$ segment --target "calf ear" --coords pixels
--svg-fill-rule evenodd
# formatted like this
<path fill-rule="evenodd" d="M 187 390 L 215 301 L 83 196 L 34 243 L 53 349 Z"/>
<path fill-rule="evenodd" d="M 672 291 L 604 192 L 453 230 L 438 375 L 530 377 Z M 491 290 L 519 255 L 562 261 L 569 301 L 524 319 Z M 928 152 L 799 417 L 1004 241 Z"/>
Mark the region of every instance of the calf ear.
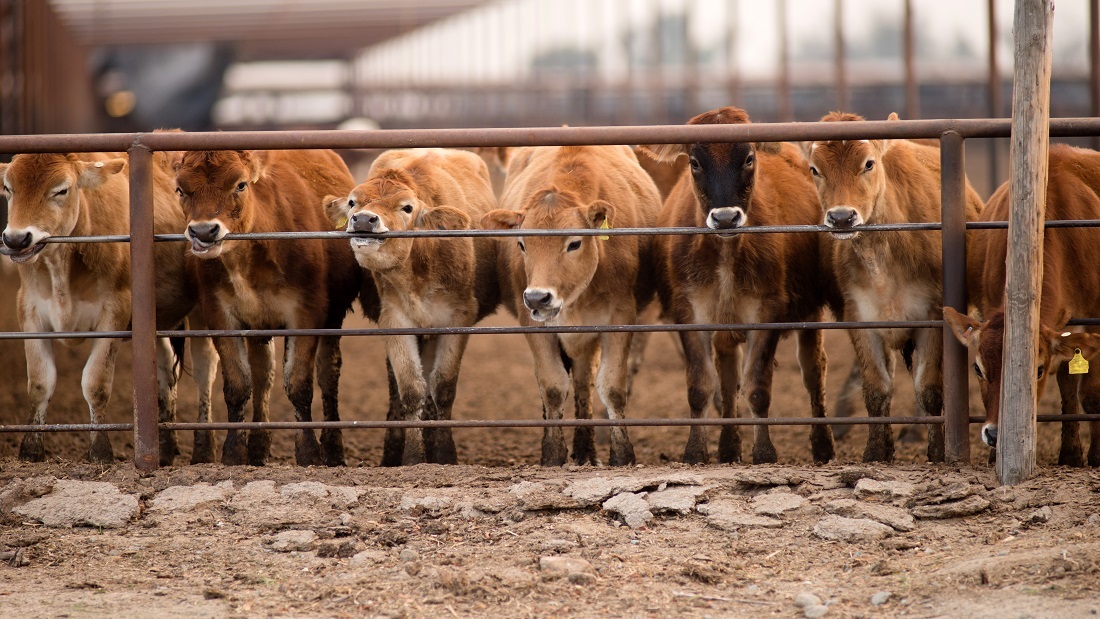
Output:
<path fill-rule="evenodd" d="M 479 223 L 482 229 L 491 230 L 506 230 L 519 228 L 523 220 L 523 213 L 504 209 L 495 209 L 483 215 Z"/>
<path fill-rule="evenodd" d="M 782 142 L 757 142 L 753 144 L 756 151 L 771 154 L 780 154 L 782 149 Z"/>
<path fill-rule="evenodd" d="M 81 166 L 82 170 L 77 183 L 78 187 L 86 189 L 92 189 L 97 187 L 107 180 L 107 178 L 122 171 L 127 163 L 125 159 L 118 158 L 106 161 L 88 162 L 81 162 Z"/>
<path fill-rule="evenodd" d="M 590 228 L 611 228 L 611 224 L 614 214 L 614 207 L 609 203 L 603 200 L 597 200 L 586 206 L 585 216 Z"/>
<path fill-rule="evenodd" d="M 239 151 L 245 160 L 250 172 L 250 183 L 256 183 L 263 175 L 264 163 L 261 151 Z"/>
<path fill-rule="evenodd" d="M 961 313 L 950 307 L 944 306 L 943 311 L 944 318 L 959 342 L 966 346 L 977 343 L 982 323 L 974 319 L 967 315 Z"/>
<path fill-rule="evenodd" d="M 1059 333 L 1042 326 L 1040 335 L 1048 340 L 1053 356 L 1071 358 L 1076 354 L 1076 350 L 1080 349 L 1084 358 L 1090 358 L 1100 350 L 1100 334 L 1063 332 Z"/>
<path fill-rule="evenodd" d="M 337 230 L 344 228 L 346 226 L 349 212 L 347 197 L 343 198 L 331 195 L 326 195 L 322 203 L 330 222 L 334 225 Z"/>
<path fill-rule="evenodd" d="M 653 144 L 649 145 L 638 145 L 637 152 L 643 153 L 655 160 L 660 162 L 671 163 L 675 161 L 679 156 L 688 154 L 691 146 L 683 144 Z"/>
<path fill-rule="evenodd" d="M 414 227 L 422 229 L 455 230 L 461 230 L 470 229 L 472 221 L 468 214 L 454 207 L 444 205 L 431 208 L 421 208 Z"/>
<path fill-rule="evenodd" d="M 10 164 L 6 163 L 0 163 L 0 181 L 4 180 L 7 171 Z"/>

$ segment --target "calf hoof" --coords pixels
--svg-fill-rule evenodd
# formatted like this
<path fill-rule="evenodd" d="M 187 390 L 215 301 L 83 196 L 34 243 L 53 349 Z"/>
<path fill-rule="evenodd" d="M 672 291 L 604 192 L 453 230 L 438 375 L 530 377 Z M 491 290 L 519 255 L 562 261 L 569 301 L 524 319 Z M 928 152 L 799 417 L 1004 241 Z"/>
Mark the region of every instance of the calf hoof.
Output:
<path fill-rule="evenodd" d="M 863 459 L 864 462 L 892 462 L 894 458 L 894 451 L 891 445 L 888 450 L 885 445 L 878 445 L 876 446 L 868 445 L 864 452 Z"/>
<path fill-rule="evenodd" d="M 89 454 L 89 460 L 94 463 L 103 464 L 110 464 L 114 462 L 113 448 L 108 437 L 105 433 L 100 432 L 92 439 Z"/>
<path fill-rule="evenodd" d="M 1064 442 L 1059 452 L 1058 465 L 1062 466 L 1081 467 L 1085 466 L 1085 460 L 1083 451 L 1080 445 L 1068 445 Z M 1092 455 L 1090 452 L 1090 460 Z"/>
<path fill-rule="evenodd" d="M 929 463 L 940 463 L 945 462 L 945 441 L 942 426 L 938 426 L 928 431 L 928 440 L 927 455 Z"/>
<path fill-rule="evenodd" d="M 19 458 L 24 461 L 33 462 L 43 462 L 46 458 L 42 434 L 38 432 L 33 432 L 25 434 L 20 445 Z"/>
<path fill-rule="evenodd" d="M 572 461 L 577 465 L 585 465 L 598 466 L 599 464 L 595 444 L 595 435 L 594 428 L 588 427 L 579 427 L 574 431 Z"/>
<path fill-rule="evenodd" d="M 194 438 L 194 443 L 190 463 L 195 464 L 214 463 L 215 454 L 215 440 L 212 431 L 206 430 L 195 431 Z"/>
<path fill-rule="evenodd" d="M 609 465 L 614 466 L 632 466 L 636 463 L 634 451 L 632 445 L 629 441 L 625 441 L 622 445 L 616 445 L 613 441 L 609 461 Z"/>
<path fill-rule="evenodd" d="M 344 451 L 344 446 L 342 440 L 342 434 L 339 429 L 323 429 L 321 435 L 321 441 L 324 463 L 328 467 L 342 466 L 346 466 Z"/>
<path fill-rule="evenodd" d="M 992 465 L 996 464 L 996 449 L 990 449 L 989 454 L 987 460 L 987 464 Z"/>
<path fill-rule="evenodd" d="M 404 449 L 404 429 L 390 429 L 385 432 L 382 460 L 380 464 L 384 467 L 392 467 L 401 466 L 402 462 L 402 456 Z"/>
<path fill-rule="evenodd" d="M 776 463 L 778 459 L 774 445 L 770 443 L 767 443 L 755 445 L 753 451 L 753 464 L 767 464 Z"/>
<path fill-rule="evenodd" d="M 720 433 L 718 449 L 718 462 L 725 464 L 738 463 L 742 460 L 741 442 L 739 429 L 733 426 L 723 426 Z"/>
<path fill-rule="evenodd" d="M 223 444 L 221 461 L 223 465 L 230 466 L 242 466 L 247 464 L 248 460 L 247 443 L 247 439 L 239 433 L 234 431 L 229 434 Z"/>
<path fill-rule="evenodd" d="M 811 449 L 815 465 L 825 464 L 831 461 L 835 458 L 835 450 L 833 434 L 828 426 L 814 426 L 811 430 Z"/>
<path fill-rule="evenodd" d="M 425 428 L 424 435 L 426 455 L 428 462 L 449 465 L 457 464 L 457 455 L 452 433 L 449 428 Z"/>
<path fill-rule="evenodd" d="M 271 437 L 269 430 L 254 430 L 250 432 L 247 443 L 247 456 L 249 465 L 256 466 L 265 466 L 267 460 L 270 454 Z"/>
<path fill-rule="evenodd" d="M 159 460 L 160 466 L 172 466 L 175 458 L 180 453 L 175 431 L 161 431 L 159 434 Z"/>
<path fill-rule="evenodd" d="M 296 439 L 295 450 L 296 463 L 300 466 L 320 466 L 324 464 L 320 447 L 315 435 L 310 431 L 299 431 L 298 435 Z"/>
<path fill-rule="evenodd" d="M 541 465 L 548 467 L 560 467 L 565 465 L 567 460 L 567 453 L 565 444 L 563 439 L 556 440 L 544 438 L 542 444 L 542 448 Z"/>

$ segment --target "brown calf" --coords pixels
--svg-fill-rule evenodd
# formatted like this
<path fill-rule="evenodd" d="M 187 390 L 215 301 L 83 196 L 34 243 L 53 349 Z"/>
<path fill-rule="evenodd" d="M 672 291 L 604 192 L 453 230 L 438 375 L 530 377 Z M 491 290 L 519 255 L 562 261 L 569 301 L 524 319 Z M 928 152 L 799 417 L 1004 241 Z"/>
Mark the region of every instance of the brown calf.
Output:
<path fill-rule="evenodd" d="M 941 252 L 938 232 L 860 232 L 861 225 L 912 222 L 932 222 L 940 220 L 940 149 L 904 140 L 845 140 L 806 144 L 810 166 L 824 213 L 824 224 L 833 229 L 833 265 L 844 296 L 844 321 L 930 320 L 939 317 L 942 307 Z M 895 329 L 849 330 L 861 370 L 864 399 L 869 417 L 889 416 L 895 360 L 892 351 L 901 350 L 912 373 L 918 406 L 925 415 L 940 415 L 942 410 L 942 333 L 936 329 Z M 894 453 L 893 436 L 887 426 L 871 425 L 864 455 L 865 461 L 891 461 Z M 943 461 L 943 426 L 933 424 L 929 431 L 927 455 L 931 461 Z M 983 204 L 967 182 L 966 195 L 966 220 L 975 221 Z M 835 112 L 821 119 L 827 123 L 863 120 L 859 116 Z"/>
<path fill-rule="evenodd" d="M 827 304 L 840 309 L 840 295 L 818 236 L 802 234 L 741 235 L 732 232 L 741 227 L 814 224 L 820 210 L 805 160 L 796 146 L 789 144 L 724 143 L 650 146 L 648 150 L 667 162 L 686 154 L 689 164 L 665 203 L 657 224 L 662 227 L 702 227 L 732 231 L 722 235 L 669 236 L 658 238 L 659 290 L 665 314 L 678 324 L 818 321 Z M 723 417 L 735 417 L 741 382 L 739 343 L 746 342 L 747 401 L 754 417 L 768 417 L 776 347 L 783 332 L 769 330 L 710 334 L 689 331 L 681 334 L 686 363 L 689 405 L 693 419 L 702 417 L 715 392 L 715 370 L 711 358 L 712 336 L 721 390 L 720 405 Z M 826 416 L 825 382 L 826 358 L 820 330 L 799 331 L 799 359 L 813 417 Z M 745 111 L 727 106 L 695 117 L 688 124 L 737 124 L 750 122 Z M 811 443 L 814 462 L 826 462 L 835 457 L 832 436 L 828 426 L 812 426 Z M 723 426 L 718 455 L 722 463 L 741 460 L 740 436 L 735 426 Z M 705 431 L 693 426 L 684 453 L 686 463 L 708 462 Z M 776 462 L 777 456 L 766 426 L 756 426 L 753 462 Z"/>
<path fill-rule="evenodd" d="M 372 238 L 371 234 L 418 229 L 469 229 L 472 221 L 478 221 L 496 205 L 486 164 L 475 154 L 460 150 L 425 149 L 387 151 L 373 163 L 368 178 L 343 199 L 326 198 L 331 219 L 347 221 L 347 232 L 364 233 L 349 242 L 358 263 L 373 274 L 381 298 L 380 327 L 389 328 L 470 327 L 495 310 L 500 301 L 496 267 L 496 242 L 487 238 L 431 238 L 397 239 Z M 391 419 L 450 419 L 462 357 L 469 335 L 451 334 L 435 336 L 386 336 L 387 359 L 394 374 L 401 403 L 400 410 L 391 409 Z M 422 462 L 457 463 L 455 445 L 449 428 L 387 432 L 382 465 L 413 464 Z"/>
<path fill-rule="evenodd" d="M 499 259 L 502 300 L 523 325 L 594 325 L 634 323 L 639 310 L 652 298 L 653 288 L 644 265 L 648 262 L 651 242 L 648 237 L 612 236 L 603 240 L 596 236 L 527 237 L 503 239 Z M 488 213 L 480 222 L 488 229 L 587 229 L 611 227 L 652 227 L 660 205 L 658 191 L 629 148 L 622 146 L 520 148 L 513 153 L 500 209 Z M 561 419 L 572 373 L 577 418 L 590 418 L 593 383 L 611 418 L 624 417 L 631 333 L 608 332 L 597 334 L 528 334 L 546 419 Z M 561 466 L 568 457 L 561 427 L 546 428 L 542 444 L 542 465 Z M 633 464 L 634 451 L 624 427 L 611 429 L 610 465 Z M 574 434 L 573 462 L 597 464 L 593 428 L 578 428 Z"/>
<path fill-rule="evenodd" d="M 115 243 L 45 244 L 47 237 L 129 234 L 129 192 L 125 153 L 16 155 L 11 164 L 0 165 L 0 171 L 11 212 L 0 250 L 16 263 L 22 283 L 17 298 L 21 328 L 26 331 L 128 330 L 131 317 L 130 260 L 128 245 Z M 182 249 L 176 244 L 158 243 L 155 248 L 157 327 L 175 329 L 195 306 L 194 293 L 185 279 Z M 101 423 L 111 394 L 118 339 L 94 339 L 81 380 L 92 423 Z M 56 386 L 56 370 L 52 340 L 25 341 L 32 424 L 45 424 L 46 411 Z M 164 157 L 159 155 L 153 167 L 154 193 L 154 232 L 164 234 L 178 232 L 185 219 L 173 196 L 171 176 Z M 166 339 L 157 340 L 158 401 L 161 421 L 175 421 L 176 384 L 180 373 L 177 355 Z M 216 362 L 208 339 L 195 340 L 192 353 L 200 402 L 199 422 L 209 421 L 213 366 Z M 28 433 L 21 443 L 20 458 L 39 461 L 46 457 L 41 433 Z M 111 445 L 106 433 L 91 432 L 90 459 L 102 462 L 114 460 Z M 209 461 L 212 455 L 211 432 L 198 432 L 192 462 Z M 173 432 L 161 432 L 161 464 L 171 464 L 178 450 Z M 61 340 L 64 345 L 77 345 L 83 340 Z"/>
<path fill-rule="evenodd" d="M 1094 228 L 1046 229 L 1044 236 L 1043 269 L 1040 308 L 1040 334 L 1038 341 L 1037 393 L 1041 394 L 1047 377 L 1056 369 L 1063 414 L 1079 413 L 1079 404 L 1090 414 L 1100 413 L 1100 373 L 1095 369 L 1100 360 L 1094 355 L 1100 348 L 1100 335 L 1062 332 L 1065 324 L 1071 317 L 1100 317 L 1100 271 L 1094 267 L 1089 252 L 1100 240 L 1100 231 Z M 1004 329 L 1003 309 L 1006 275 L 1007 231 L 980 231 L 970 252 L 986 258 L 980 269 L 982 292 L 979 309 L 987 319 L 984 323 L 944 307 L 944 315 L 956 337 L 975 354 L 974 369 L 978 377 L 986 412 L 986 421 L 981 434 L 985 444 L 995 448 L 999 415 Z M 1046 211 L 1047 220 L 1100 219 L 1100 154 L 1090 150 L 1053 144 L 1050 148 Z M 1083 466 L 1085 462 L 1077 422 L 1063 422 L 1059 465 Z M 1007 221 L 1010 203 L 1009 184 L 1005 183 L 991 197 L 982 214 L 982 221 Z M 1085 358 L 1092 358 L 1094 369 L 1082 376 L 1070 375 L 1064 360 L 1073 357 L 1079 349 Z M 1100 422 L 1091 422 L 1088 465 L 1100 467 Z"/>
<path fill-rule="evenodd" d="M 324 211 L 323 196 L 347 194 L 355 183 L 342 160 L 332 151 L 201 151 L 182 153 L 177 163 L 177 191 L 188 220 L 185 235 L 190 243 L 189 269 L 195 277 L 201 308 L 209 329 L 339 328 L 356 295 L 375 293 L 345 243 L 310 240 L 225 241 L 225 235 L 232 232 L 321 231 L 334 227 Z M 338 337 L 287 336 L 284 360 L 284 388 L 299 421 L 311 421 L 315 358 L 325 420 L 338 420 L 337 392 L 341 361 Z M 241 421 L 246 403 L 254 393 L 254 418 L 260 422 L 268 419 L 268 396 L 274 376 L 273 346 L 270 340 L 221 336 L 214 341 L 222 364 L 224 394 L 230 422 Z M 299 465 L 341 465 L 344 459 L 340 430 L 324 429 L 319 447 L 313 430 L 298 431 L 295 453 Z M 238 431 L 230 430 L 223 446 L 222 463 L 263 465 L 269 453 L 270 437 L 267 430 L 252 431 L 245 440 Z"/>

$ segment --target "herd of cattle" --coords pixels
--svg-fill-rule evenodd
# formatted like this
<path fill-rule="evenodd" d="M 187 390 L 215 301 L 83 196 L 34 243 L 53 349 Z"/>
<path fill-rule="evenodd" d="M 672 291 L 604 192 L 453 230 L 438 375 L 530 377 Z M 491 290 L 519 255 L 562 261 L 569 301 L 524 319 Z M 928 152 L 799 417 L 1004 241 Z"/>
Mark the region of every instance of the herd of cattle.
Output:
<path fill-rule="evenodd" d="M 621 325 L 662 320 L 679 324 L 821 321 L 825 310 L 848 322 L 946 319 L 953 333 L 972 351 L 987 413 L 982 440 L 995 446 L 1001 371 L 1007 233 L 1002 230 L 968 231 L 968 281 L 974 318 L 943 307 L 939 233 L 865 230 L 864 225 L 940 220 L 940 154 L 936 142 L 902 140 L 848 140 L 805 143 L 746 143 L 544 147 L 470 150 L 394 150 L 380 155 L 360 185 L 333 151 L 203 151 L 154 154 L 155 233 L 184 233 L 188 244 L 156 243 L 156 317 L 161 330 L 188 324 L 213 329 L 339 329 L 357 298 L 364 314 L 383 328 L 470 327 L 502 305 L 524 326 Z M 46 243 L 48 237 L 128 234 L 129 218 L 125 153 L 18 155 L 0 170 L 10 215 L 0 251 L 16 263 L 22 281 L 17 300 L 21 328 L 26 332 L 126 330 L 131 320 L 130 255 L 122 243 Z M 1085 249 L 1097 240 L 1094 228 L 1048 230 L 1044 247 L 1039 381 L 1056 371 L 1064 413 L 1100 413 L 1100 372 L 1071 375 L 1064 360 L 1100 353 L 1100 334 L 1061 332 L 1069 318 L 1100 316 L 1100 275 Z M 646 338 L 615 330 L 601 333 L 528 333 L 545 418 L 561 419 L 571 391 L 577 418 L 592 416 L 594 391 L 612 419 L 623 417 Z M 779 330 L 680 332 L 691 417 L 704 417 L 712 404 L 723 417 L 736 417 L 741 391 L 753 416 L 768 417 Z M 385 335 L 391 419 L 450 419 L 467 334 Z M 896 350 L 912 375 L 921 414 L 941 415 L 943 339 L 938 329 L 895 328 L 851 330 L 868 415 L 889 416 Z M 199 396 L 198 421 L 209 421 L 215 373 L 220 362 L 229 422 L 241 421 L 250 398 L 255 421 L 266 421 L 276 366 L 271 338 L 192 338 L 192 369 Z M 297 420 L 310 421 L 315 375 L 325 420 L 339 420 L 340 337 L 288 336 L 282 379 Z M 1050 147 L 1047 219 L 1100 219 L 1100 153 L 1066 146 Z M 388 430 L 382 464 L 455 463 L 456 449 L 448 428 Z M 435 238 L 386 237 L 387 232 L 422 229 L 565 230 L 655 227 L 706 227 L 720 232 L 695 235 L 603 235 Z M 101 423 L 111 394 L 118 339 L 93 339 L 81 383 L 92 423 Z M 57 380 L 51 340 L 25 340 L 32 424 L 43 424 Z M 820 329 L 797 332 L 798 358 L 813 417 L 826 417 L 826 356 Z M 297 431 L 295 457 L 300 465 L 340 465 L 346 461 L 339 429 Z M 158 400 L 161 421 L 173 421 L 183 348 L 180 342 L 158 341 Z M 271 452 L 268 430 L 230 431 L 221 448 L 222 463 L 261 465 Z M 1007 184 L 986 203 L 966 184 L 966 221 L 1007 219 Z M 351 240 L 226 240 L 227 233 L 331 230 L 353 232 Z M 895 449 L 889 426 L 871 425 L 864 460 L 891 461 Z M 561 465 L 571 458 L 560 426 L 543 431 L 542 464 Z M 1065 423 L 1059 463 L 1085 464 L 1077 423 Z M 626 466 L 636 460 L 625 427 L 612 427 L 609 464 Z M 831 428 L 815 424 L 810 434 L 813 459 L 821 464 L 835 457 Z M 598 463 L 592 427 L 573 432 L 572 462 Z M 742 227 L 823 224 L 831 234 L 737 234 Z M 729 106 L 698 115 L 689 124 L 749 123 L 746 112 Z M 736 426 L 722 426 L 718 461 L 741 461 L 741 445 Z M 688 463 L 709 462 L 705 431 L 693 425 L 683 456 Z M 754 426 L 753 462 L 773 462 L 778 458 L 766 426 Z M 216 451 L 212 431 L 198 431 L 190 462 L 212 462 Z M 19 457 L 37 461 L 46 457 L 41 433 L 27 433 Z M 106 433 L 91 432 L 90 459 L 114 460 Z M 160 432 L 161 464 L 171 464 L 179 452 L 174 432 Z M 944 458 L 942 426 L 932 425 L 927 452 L 931 462 Z M 1100 423 L 1092 423 L 1087 463 L 1100 467 Z M 863 120 L 854 114 L 830 113 L 823 122 Z"/>

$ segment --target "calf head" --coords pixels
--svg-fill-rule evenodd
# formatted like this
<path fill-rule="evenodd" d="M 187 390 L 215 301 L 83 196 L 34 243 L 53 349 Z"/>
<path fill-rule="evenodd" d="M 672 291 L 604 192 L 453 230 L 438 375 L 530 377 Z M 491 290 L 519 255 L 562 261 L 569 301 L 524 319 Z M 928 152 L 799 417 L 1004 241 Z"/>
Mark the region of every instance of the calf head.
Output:
<path fill-rule="evenodd" d="M 95 189 L 104 183 L 109 177 L 122 171 L 126 163 L 124 159 L 91 162 L 79 160 L 75 155 L 53 154 L 25 154 L 15 156 L 10 164 L 0 164 L 0 177 L 3 181 L 3 192 L 9 202 L 9 222 L 2 234 L 1 252 L 17 263 L 32 262 L 47 246 L 45 240 L 52 236 L 67 236 L 73 232 L 80 217 L 84 190 Z"/>
<path fill-rule="evenodd" d="M 552 322 L 575 302 L 588 287 L 596 273 L 600 258 L 599 239 L 593 236 L 526 236 L 515 239 L 516 246 L 521 253 L 526 277 L 526 287 L 522 294 L 522 300 L 532 319 L 541 322 Z M 481 220 L 481 226 L 486 229 L 590 229 L 609 227 L 614 215 L 614 207 L 603 199 L 584 204 L 577 195 L 570 192 L 552 188 L 535 193 L 520 211 L 495 210 L 485 214 Z"/>
<path fill-rule="evenodd" d="M 254 218 L 254 204 L 253 187 L 262 177 L 263 165 L 260 154 L 252 151 L 193 151 L 185 153 L 175 162 L 177 193 L 185 215 L 189 221 L 184 233 L 193 255 L 206 259 L 216 258 L 225 251 L 224 238 L 230 232 L 250 232 Z"/>
<path fill-rule="evenodd" d="M 989 447 L 996 447 L 1002 377 L 1002 365 L 1004 342 L 1004 312 L 999 310 L 984 322 L 976 320 L 949 307 L 944 307 L 944 317 L 956 338 L 969 349 L 975 359 L 973 368 L 978 378 L 982 397 L 986 412 L 986 421 L 981 432 L 982 439 Z M 1038 341 L 1036 375 L 1037 383 L 1036 393 L 1041 395 L 1052 366 L 1052 362 L 1072 358 L 1078 350 L 1087 358 L 1100 350 L 1100 335 L 1085 333 L 1058 332 L 1041 325 Z"/>
<path fill-rule="evenodd" d="M 747 143 L 698 143 L 694 144 L 670 144 L 641 146 L 640 150 L 663 162 L 672 163 L 681 155 L 688 155 L 693 188 L 700 210 L 697 219 L 709 228 L 719 230 L 731 230 L 746 225 L 756 178 L 756 149 L 766 149 L 772 146 Z M 734 107 L 725 107 L 695 116 L 688 125 L 731 124 L 746 124 L 750 122 L 748 115 L 742 110 Z"/>
<path fill-rule="evenodd" d="M 834 237 L 843 240 L 854 238 L 859 235 L 859 226 L 872 221 L 885 198 L 886 178 L 882 163 L 883 157 L 890 147 L 890 140 L 839 140 L 811 142 L 806 144 L 806 156 L 810 163 L 809 170 L 815 183 L 824 213 L 824 225 L 832 229 Z M 847 122 L 864 120 L 861 116 L 845 113 L 833 112 L 822 118 L 822 122 Z M 891 113 L 889 120 L 894 121 L 898 120 L 896 113 Z"/>
<path fill-rule="evenodd" d="M 377 236 L 387 232 L 420 229 L 469 229 L 471 222 L 469 216 L 459 209 L 445 205 L 430 207 L 417 197 L 414 181 L 401 170 L 387 170 L 354 188 L 346 198 L 325 197 L 327 214 L 341 229 L 346 221 L 346 232 L 358 234 L 349 241 L 355 256 L 361 267 L 375 271 L 387 271 L 399 267 L 407 262 L 412 251 L 415 238 L 388 238 Z"/>

